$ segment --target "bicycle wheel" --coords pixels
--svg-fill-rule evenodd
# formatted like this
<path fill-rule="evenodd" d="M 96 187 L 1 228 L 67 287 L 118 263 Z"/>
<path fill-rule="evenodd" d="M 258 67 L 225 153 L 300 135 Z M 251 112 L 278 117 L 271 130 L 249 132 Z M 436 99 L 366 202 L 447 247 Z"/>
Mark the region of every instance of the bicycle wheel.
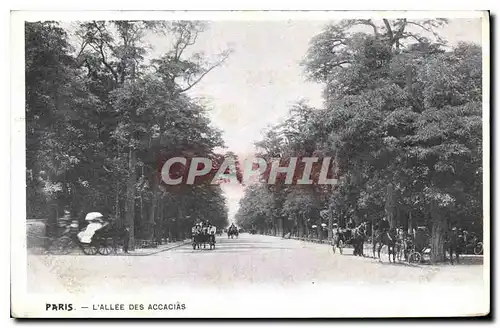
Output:
<path fill-rule="evenodd" d="M 422 259 L 422 255 L 418 252 L 412 252 L 408 257 L 408 262 L 411 263 L 420 263 L 421 259 Z"/>
<path fill-rule="evenodd" d="M 474 248 L 474 253 L 475 255 L 479 255 L 483 253 L 483 246 L 482 242 L 479 242 Z"/>

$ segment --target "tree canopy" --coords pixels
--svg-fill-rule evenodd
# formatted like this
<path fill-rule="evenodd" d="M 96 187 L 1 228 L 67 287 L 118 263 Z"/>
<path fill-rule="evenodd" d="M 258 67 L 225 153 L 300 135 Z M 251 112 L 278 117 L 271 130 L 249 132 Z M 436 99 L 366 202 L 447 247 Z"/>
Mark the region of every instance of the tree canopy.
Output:
<path fill-rule="evenodd" d="M 229 56 L 229 50 L 209 59 L 199 52 L 187 57 L 185 49 L 195 44 L 198 36 L 208 27 L 205 22 L 189 21 L 164 22 L 150 21 L 81 21 L 75 32 L 79 44 L 70 45 L 68 33 L 55 22 L 26 23 L 26 67 L 27 189 L 28 219 L 48 219 L 53 224 L 66 208 L 73 216 L 82 220 L 87 212 L 98 211 L 117 218 L 119 222 L 132 228 L 132 247 L 135 233 L 140 238 L 184 238 L 196 219 L 209 219 L 220 228 L 227 223 L 227 203 L 220 187 L 207 185 L 187 185 L 180 189 L 162 185 L 160 179 L 161 167 L 166 158 L 179 155 L 212 157 L 225 155 L 215 153 L 216 148 L 225 147 L 219 130 L 213 126 L 203 106 L 186 93 Z M 169 36 L 173 40 L 172 49 L 158 58 L 148 59 L 151 49 L 145 38 L 146 33 L 157 33 Z"/>
<path fill-rule="evenodd" d="M 312 39 L 302 66 L 309 78 L 324 85 L 324 108 L 312 108 L 301 102 L 291 109 L 289 116 L 280 124 L 272 126 L 257 145 L 264 156 L 332 156 L 335 160 L 335 172 L 339 182 L 333 188 L 319 185 L 291 186 L 280 188 L 257 186 L 243 198 L 238 216 L 243 224 L 263 227 L 263 213 L 281 213 L 282 234 L 287 230 L 303 233 L 305 221 L 309 226 L 322 220 L 319 211 L 329 210 L 332 219 L 344 223 L 351 218 L 355 221 L 378 219 L 387 214 L 392 225 L 425 224 L 432 227 L 433 257 L 437 261 L 443 254 L 442 234 L 452 225 L 482 226 L 482 87 L 481 48 L 476 44 L 459 43 L 450 48 L 439 35 L 439 27 L 446 25 L 446 20 L 413 21 L 405 19 L 390 20 L 384 19 L 379 23 L 373 20 L 346 20 L 326 26 L 323 31 Z M 252 206 L 262 194 L 264 188 L 271 193 L 266 199 L 280 198 L 284 201 L 261 207 Z"/>

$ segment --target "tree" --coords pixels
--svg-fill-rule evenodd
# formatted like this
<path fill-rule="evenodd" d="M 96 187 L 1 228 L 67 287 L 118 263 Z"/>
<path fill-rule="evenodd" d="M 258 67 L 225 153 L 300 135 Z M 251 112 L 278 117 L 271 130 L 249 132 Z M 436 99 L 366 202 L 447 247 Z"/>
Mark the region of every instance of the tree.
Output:
<path fill-rule="evenodd" d="M 85 212 L 94 211 L 124 219 L 118 223 L 130 225 L 132 233 L 146 239 L 165 237 L 183 238 L 194 218 L 189 212 L 197 208 L 198 215 L 207 215 L 200 208 L 207 207 L 214 222 L 220 225 L 227 220 L 227 207 L 220 187 L 201 184 L 179 188 L 168 188 L 160 182 L 161 166 L 168 157 L 182 155 L 188 157 L 199 156 L 217 158 L 216 149 L 224 146 L 220 131 L 212 125 L 204 107 L 188 96 L 185 92 L 196 85 L 208 73 L 223 63 L 230 51 L 226 51 L 212 61 L 198 53 L 186 59 L 184 50 L 193 44 L 207 24 L 199 22 L 120 21 L 91 21 L 80 23 L 76 33 L 80 39 L 75 51 L 68 42 L 66 32 L 55 23 L 28 23 L 26 31 L 27 75 L 27 130 L 28 152 L 27 161 L 29 216 L 43 215 L 56 207 L 60 214 L 68 205 L 80 219 Z M 163 33 L 173 37 L 172 50 L 151 62 L 148 58 L 149 46 L 145 41 L 145 33 Z M 130 246 L 134 246 L 134 234 Z"/>
<path fill-rule="evenodd" d="M 401 209 L 425 208 L 431 219 L 433 230 L 433 260 L 438 260 L 443 256 L 442 235 L 446 228 L 443 224 L 443 217 L 452 216 L 450 206 L 457 206 L 456 198 L 449 194 L 449 188 L 463 177 L 446 175 L 442 171 L 450 172 L 452 165 L 462 166 L 480 152 L 481 133 L 478 128 L 480 101 L 480 49 L 472 45 L 459 45 L 451 53 L 439 48 L 442 41 L 432 28 L 441 25 L 443 21 L 412 22 L 407 20 L 383 21 L 385 28 L 380 28 L 371 21 L 358 21 L 343 21 L 339 25 L 327 27 L 324 32 L 314 38 L 304 64 L 311 78 L 326 83 L 325 94 L 328 115 L 324 124 L 327 131 L 331 131 L 328 147 L 336 153 L 336 162 L 340 172 L 348 178 L 341 180 L 341 184 L 348 184 L 358 189 L 358 194 L 364 196 L 357 203 L 366 209 L 369 193 L 373 192 L 373 185 L 383 190 L 385 185 L 392 186 L 384 197 L 397 205 L 387 205 L 388 215 L 399 217 Z M 480 183 L 476 172 L 480 172 L 480 165 L 476 161 L 467 173 L 467 180 Z M 409 31 L 409 26 L 415 26 L 427 32 L 432 32 L 435 42 Z M 373 34 L 348 32 L 352 27 L 359 24 L 373 27 Z M 458 137 L 464 130 L 473 135 L 474 144 L 465 141 L 463 137 Z M 416 40 L 417 44 L 407 44 L 408 39 Z M 380 199 L 374 203 L 380 207 L 384 202 Z M 455 158 L 453 165 L 448 162 Z"/>
<path fill-rule="evenodd" d="M 196 42 L 197 37 L 205 28 L 206 24 L 202 22 L 177 21 L 173 22 L 147 21 L 127 21 L 97 22 L 83 22 L 78 33 L 81 39 L 81 49 L 78 56 L 90 71 L 104 71 L 111 87 L 108 93 L 110 109 L 119 117 L 111 134 L 115 140 L 121 158 L 128 158 L 128 178 L 126 182 L 126 224 L 133 227 L 135 223 L 137 186 L 138 180 L 143 181 L 148 180 L 148 187 L 152 188 L 150 199 L 152 206 L 145 229 L 147 238 L 152 237 L 159 190 L 159 173 L 157 161 L 164 155 L 158 149 L 163 148 L 169 149 L 166 153 L 172 154 L 179 151 L 178 147 L 187 147 L 206 155 L 216 146 L 221 146 L 220 134 L 208 126 L 209 122 L 200 109 L 183 93 L 193 87 L 212 70 L 223 63 L 230 51 L 224 52 L 214 63 L 210 63 L 200 54 L 195 54 L 189 58 L 184 58 L 185 50 Z M 146 47 L 144 36 L 147 31 L 172 36 L 174 40 L 172 49 L 158 59 L 153 59 L 149 64 L 145 61 Z M 176 135 L 179 131 L 183 137 L 174 150 L 166 135 Z M 150 179 L 146 179 L 143 174 L 148 172 L 154 176 Z M 140 193 L 140 200 L 143 205 L 144 196 Z M 134 238 L 132 234 L 130 241 L 133 248 Z M 140 217 L 144 209 L 141 204 Z M 180 132 L 188 126 L 188 131 Z M 206 133 L 207 138 L 199 138 Z M 138 166 L 143 168 L 138 172 Z M 207 143 L 203 146 L 204 139 Z"/>
<path fill-rule="evenodd" d="M 66 33 L 53 22 L 26 23 L 26 75 L 27 173 L 27 182 L 28 218 L 47 219 L 54 225 L 56 216 L 62 213 L 64 209 L 70 209 L 76 215 L 82 206 L 82 202 L 76 197 L 77 193 L 86 191 L 89 187 L 89 179 L 94 178 L 82 170 L 83 165 L 98 158 L 102 145 L 92 129 L 94 123 L 88 120 L 88 112 L 102 108 L 99 100 L 88 95 L 86 81 L 70 53 L 71 48 L 68 42 Z"/>
<path fill-rule="evenodd" d="M 447 24 L 445 20 L 412 21 L 405 19 L 388 20 L 384 18 L 379 22 L 372 20 L 346 20 L 327 26 L 323 32 L 313 38 L 303 64 L 310 79 L 324 84 L 325 109 L 314 109 L 299 105 L 293 108 L 288 118 L 271 128 L 257 145 L 265 158 L 299 156 L 330 156 L 334 158 L 338 183 L 333 188 L 313 185 L 301 188 L 297 186 L 274 187 L 266 188 L 272 195 L 285 198 L 281 208 L 283 214 L 298 217 L 316 208 L 330 208 L 330 222 L 336 218 L 342 226 L 348 217 L 358 221 L 387 215 L 392 226 L 407 223 L 409 217 L 418 224 L 430 224 L 432 228 L 432 260 L 437 261 L 443 258 L 443 235 L 449 224 L 467 224 L 479 218 L 482 206 L 481 121 L 481 49 L 472 44 L 459 44 L 452 50 L 441 47 L 446 44 L 434 29 Z M 252 206 L 241 207 L 241 211 L 258 222 L 258 216 L 252 213 Z M 247 193 L 242 204 L 251 203 L 260 198 L 254 193 Z"/>

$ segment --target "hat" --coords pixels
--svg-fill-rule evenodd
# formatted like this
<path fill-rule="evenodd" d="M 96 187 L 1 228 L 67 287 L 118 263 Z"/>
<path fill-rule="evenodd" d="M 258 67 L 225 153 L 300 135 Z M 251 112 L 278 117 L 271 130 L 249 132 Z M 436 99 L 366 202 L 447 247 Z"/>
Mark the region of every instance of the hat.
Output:
<path fill-rule="evenodd" d="M 93 221 L 93 220 L 102 218 L 104 216 L 101 213 L 97 212 L 90 212 L 92 213 L 88 213 L 85 218 L 85 221 Z"/>

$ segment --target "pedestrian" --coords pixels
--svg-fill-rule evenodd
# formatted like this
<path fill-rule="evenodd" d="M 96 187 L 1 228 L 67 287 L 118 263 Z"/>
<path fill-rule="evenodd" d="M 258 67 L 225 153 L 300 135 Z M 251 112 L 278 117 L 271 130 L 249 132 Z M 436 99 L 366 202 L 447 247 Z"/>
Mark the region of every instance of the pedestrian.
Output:
<path fill-rule="evenodd" d="M 77 234 L 78 236 L 79 230 L 79 225 L 78 220 L 72 220 L 72 221 L 69 227 L 70 231 L 70 235 L 73 241 L 74 240 L 76 242 L 78 241 Z"/>
<path fill-rule="evenodd" d="M 130 228 L 128 227 L 126 227 L 124 232 L 123 245 L 123 249 L 124 253 L 128 254 L 129 243 L 130 237 Z"/>

